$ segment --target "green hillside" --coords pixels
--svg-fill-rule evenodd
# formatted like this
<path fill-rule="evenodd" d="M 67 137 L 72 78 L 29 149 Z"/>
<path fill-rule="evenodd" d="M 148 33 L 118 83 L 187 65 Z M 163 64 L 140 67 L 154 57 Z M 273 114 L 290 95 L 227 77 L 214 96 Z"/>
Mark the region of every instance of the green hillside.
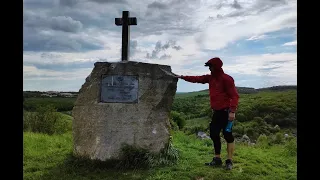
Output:
<path fill-rule="evenodd" d="M 236 87 L 237 90 L 239 94 L 251 94 L 260 92 L 265 91 L 280 91 L 293 90 L 297 90 L 297 86 L 296 85 L 292 85 L 290 86 L 274 86 L 265 88 L 261 88 L 257 89 L 249 87 Z M 184 97 L 188 97 L 200 95 L 204 95 L 209 94 L 209 90 L 207 89 L 204 90 L 192 92 L 177 92 L 176 98 Z"/>
<path fill-rule="evenodd" d="M 247 135 L 254 143 L 262 133 L 269 136 L 278 133 L 296 135 L 297 117 L 297 92 L 293 87 L 288 87 L 290 88 L 278 90 L 266 88 L 262 90 L 259 90 L 255 93 L 240 93 L 240 96 L 238 108 L 236 115 L 236 120 L 234 123 L 233 133 L 236 138 L 240 138 L 244 135 Z M 181 94 L 177 94 L 174 100 L 171 113 L 171 122 L 172 126 L 183 131 L 188 134 L 194 134 L 201 131 L 209 133 L 209 124 L 211 120 L 212 111 L 210 107 L 210 103 L 208 91 L 204 91 Z"/>
<path fill-rule="evenodd" d="M 237 119 L 241 122 L 249 121 L 256 117 L 265 118 L 266 121 L 274 125 L 276 124 L 287 127 L 296 127 L 296 107 L 297 99 L 296 101 L 297 90 L 289 90 L 282 91 L 259 91 L 256 93 L 250 94 L 246 94 L 240 93 L 240 96 L 237 114 Z M 208 91 L 200 91 L 196 92 L 181 94 L 177 94 L 174 100 L 172 110 L 180 113 L 184 115 L 186 119 L 196 118 L 210 116 L 211 114 L 210 102 L 209 98 Z"/>
<path fill-rule="evenodd" d="M 164 156 L 158 160 L 143 151 L 131 150 L 125 152 L 130 161 L 126 160 L 121 161 L 116 164 L 111 164 L 94 161 L 90 161 L 73 156 L 72 119 L 71 112 L 75 98 L 59 97 L 37 97 L 37 93 L 24 98 L 24 138 L 23 177 L 27 180 L 38 180 L 42 179 L 49 180 L 112 180 L 116 179 L 133 180 L 230 180 L 297 180 L 297 150 L 296 137 L 297 115 L 297 92 L 296 87 L 283 86 L 260 89 L 254 89 L 253 93 L 247 93 L 253 88 L 238 88 L 240 95 L 239 105 L 234 124 L 233 133 L 236 139 L 236 147 L 234 157 L 234 168 L 230 172 L 220 168 L 205 167 L 204 163 L 210 161 L 213 156 L 212 140 L 208 139 L 201 139 L 196 136 L 199 130 L 209 134 L 208 127 L 211 116 L 211 112 L 208 94 L 208 90 L 186 93 L 176 93 L 169 119 L 172 128 L 170 132 L 172 139 L 171 144 L 174 149 L 166 151 L 178 158 L 171 162 Z M 226 143 L 222 138 L 222 159 L 226 158 Z M 139 168 L 135 163 L 146 163 L 148 168 Z M 128 163 L 135 167 L 130 169 L 123 166 Z M 245 135 L 250 139 L 243 141 Z"/>

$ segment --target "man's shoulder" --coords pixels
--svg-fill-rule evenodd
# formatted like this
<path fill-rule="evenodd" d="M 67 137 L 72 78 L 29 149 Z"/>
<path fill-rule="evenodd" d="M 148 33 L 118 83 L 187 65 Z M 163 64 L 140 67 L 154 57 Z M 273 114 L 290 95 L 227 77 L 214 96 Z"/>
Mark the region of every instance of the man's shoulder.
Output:
<path fill-rule="evenodd" d="M 234 80 L 232 76 L 228 74 L 226 74 L 224 73 L 222 77 L 224 78 L 222 79 L 229 80 Z"/>

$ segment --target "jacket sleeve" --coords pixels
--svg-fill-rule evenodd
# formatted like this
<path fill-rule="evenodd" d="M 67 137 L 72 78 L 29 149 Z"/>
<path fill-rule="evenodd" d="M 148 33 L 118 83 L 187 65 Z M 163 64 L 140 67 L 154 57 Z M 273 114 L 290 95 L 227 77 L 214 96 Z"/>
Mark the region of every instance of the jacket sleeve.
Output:
<path fill-rule="evenodd" d="M 201 76 L 181 76 L 183 77 L 180 77 L 186 81 L 194 83 L 203 83 L 201 84 L 209 83 L 209 81 L 210 75 L 203 75 Z"/>
<path fill-rule="evenodd" d="M 236 111 L 238 107 L 239 95 L 235 86 L 234 79 L 230 76 L 225 80 L 226 84 L 225 83 L 227 93 L 231 100 L 230 103 L 230 109 L 232 112 L 236 112 Z"/>

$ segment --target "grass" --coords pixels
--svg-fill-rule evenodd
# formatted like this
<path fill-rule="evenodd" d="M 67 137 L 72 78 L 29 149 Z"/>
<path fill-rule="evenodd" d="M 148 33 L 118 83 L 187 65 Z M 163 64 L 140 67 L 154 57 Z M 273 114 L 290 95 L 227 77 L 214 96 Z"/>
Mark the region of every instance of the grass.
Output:
<path fill-rule="evenodd" d="M 209 122 L 212 120 L 208 117 L 203 117 L 201 118 L 188 119 L 187 118 L 185 127 L 189 127 L 200 126 L 209 126 Z"/>
<path fill-rule="evenodd" d="M 231 171 L 227 171 L 222 168 L 215 168 L 204 166 L 205 162 L 211 161 L 213 154 L 212 141 L 209 139 L 201 140 L 196 138 L 196 134 L 191 132 L 195 132 L 206 129 L 210 120 L 209 117 L 187 119 L 185 128 L 187 132 L 177 131 L 172 132 L 173 147 L 179 150 L 179 159 L 177 164 L 141 169 L 142 168 L 126 169 L 122 168 L 118 169 L 114 165 L 99 162 L 76 158 L 72 156 L 73 146 L 71 128 L 71 111 L 75 99 L 69 98 L 26 98 L 25 106 L 31 110 L 40 105 L 53 104 L 58 108 L 61 123 L 58 123 L 56 129 L 62 129 L 58 132 L 63 132 L 68 131 L 67 133 L 50 135 L 28 132 L 24 132 L 23 139 L 24 152 L 23 165 L 24 179 L 29 180 L 113 180 L 119 179 L 124 180 L 194 180 L 198 179 L 207 180 L 278 180 L 286 179 L 293 180 L 297 179 L 297 163 L 296 144 L 293 140 L 289 143 L 270 146 L 249 146 L 245 144 L 236 143 L 236 147 L 234 157 L 234 169 Z M 241 94 L 240 112 L 250 112 L 257 107 L 269 107 L 274 106 L 272 112 L 276 110 L 293 113 L 296 106 L 296 91 L 288 91 L 280 93 L 267 91 L 254 94 Z M 176 98 L 178 109 L 191 114 L 206 114 L 202 110 L 210 106 L 207 95 L 209 91 L 205 91 L 177 94 Z M 226 156 L 226 144 L 222 144 L 222 156 L 224 160 Z M 247 125 L 252 122 L 249 121 L 241 125 Z M 261 106 L 256 106 L 258 102 Z M 259 114 L 254 114 L 253 118 Z"/>
<path fill-rule="evenodd" d="M 72 155 L 72 136 L 71 132 L 60 135 L 48 135 L 24 132 L 24 157 L 23 168 L 25 180 L 37 180 L 41 179 L 50 180 L 108 180 L 122 179 L 125 180 L 171 180 L 169 179 L 180 180 L 199 179 L 238 180 L 271 180 L 275 179 L 279 180 L 286 179 L 292 180 L 297 179 L 296 174 L 296 154 L 287 154 L 283 145 L 276 145 L 266 149 L 240 144 L 236 144 L 234 160 L 234 169 L 231 171 L 227 171 L 222 168 L 214 168 L 204 166 L 204 162 L 210 161 L 212 157 L 212 144 L 211 140 L 201 140 L 196 138 L 195 135 L 187 135 L 182 132 L 172 132 L 173 140 L 173 146 L 179 150 L 180 158 L 176 165 L 146 169 L 139 169 L 121 170 L 110 167 L 100 166 L 76 159 Z M 223 144 L 222 151 L 222 157 L 226 157 L 225 150 L 227 145 Z"/>

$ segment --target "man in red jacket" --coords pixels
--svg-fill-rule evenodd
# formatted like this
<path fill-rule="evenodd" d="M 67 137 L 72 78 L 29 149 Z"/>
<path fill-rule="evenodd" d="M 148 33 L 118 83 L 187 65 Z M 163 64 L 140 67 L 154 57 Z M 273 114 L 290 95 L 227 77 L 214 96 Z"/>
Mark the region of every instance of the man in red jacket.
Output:
<path fill-rule="evenodd" d="M 204 64 L 210 68 L 211 74 L 204 75 L 200 76 L 177 76 L 186 81 L 194 83 L 200 83 L 204 84 L 208 82 L 209 86 L 210 103 L 212 111 L 213 111 L 212 120 L 210 124 L 210 136 L 213 142 L 215 155 L 213 159 L 210 163 L 205 163 L 206 165 L 215 166 L 222 166 L 222 161 L 220 156 L 221 148 L 220 133 L 222 129 L 223 131 L 224 138 L 227 142 L 227 159 L 225 163 L 226 169 L 231 170 L 233 165 L 232 160 L 234 149 L 234 138 L 231 131 L 225 131 L 229 121 L 233 121 L 235 118 L 235 113 L 237 109 L 239 96 L 234 83 L 234 79 L 229 75 L 225 74 L 222 68 L 223 63 L 218 57 L 214 57 Z"/>

